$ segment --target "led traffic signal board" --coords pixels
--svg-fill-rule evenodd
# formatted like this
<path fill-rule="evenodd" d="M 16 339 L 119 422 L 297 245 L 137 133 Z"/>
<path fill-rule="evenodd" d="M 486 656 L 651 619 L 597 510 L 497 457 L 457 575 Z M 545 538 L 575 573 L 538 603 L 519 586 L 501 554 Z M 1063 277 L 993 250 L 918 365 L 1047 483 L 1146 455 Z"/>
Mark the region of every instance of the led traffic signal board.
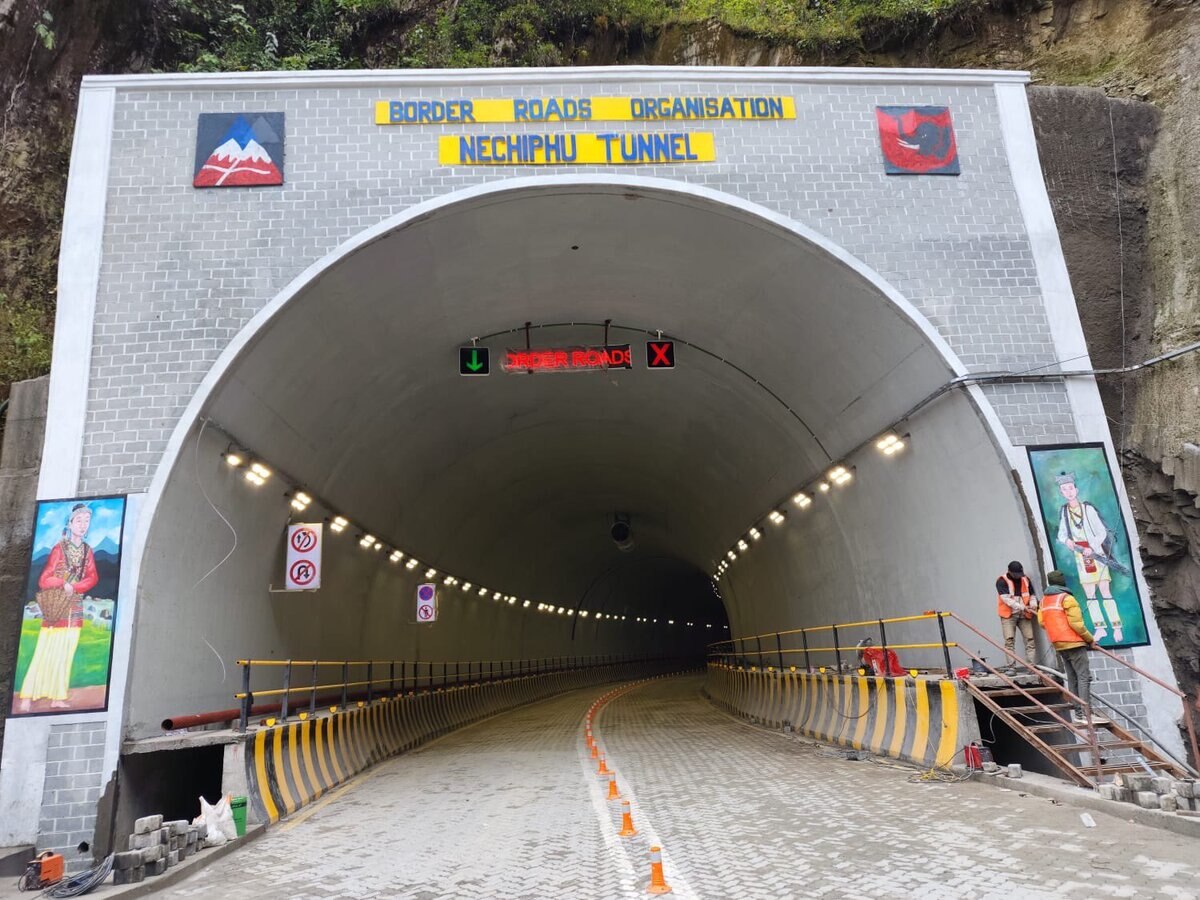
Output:
<path fill-rule="evenodd" d="M 646 345 L 647 351 L 647 366 L 651 369 L 673 369 L 675 365 L 674 341 L 647 341 Z"/>
<path fill-rule="evenodd" d="M 485 376 L 490 374 L 490 359 L 488 347 L 459 347 L 459 374 L 465 376 Z"/>

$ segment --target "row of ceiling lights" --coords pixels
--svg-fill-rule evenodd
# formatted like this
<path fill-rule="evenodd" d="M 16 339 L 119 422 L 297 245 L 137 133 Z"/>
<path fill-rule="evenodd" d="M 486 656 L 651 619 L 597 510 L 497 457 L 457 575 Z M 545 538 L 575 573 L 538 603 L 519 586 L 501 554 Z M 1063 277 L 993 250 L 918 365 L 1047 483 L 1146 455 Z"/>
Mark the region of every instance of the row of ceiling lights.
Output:
<path fill-rule="evenodd" d="M 268 465 L 248 452 L 231 445 L 222 455 L 229 468 L 244 469 L 243 478 L 256 487 L 262 487 L 275 474 Z M 459 587 L 464 594 L 475 590 L 478 596 L 484 598 L 491 594 L 492 600 L 525 609 L 533 608 L 532 601 L 489 589 L 444 573 L 440 582 L 447 587 Z M 418 559 L 396 548 L 387 546 L 371 533 L 362 533 L 358 542 L 363 549 L 381 553 L 388 548 L 387 559 L 395 565 L 404 561 L 404 567 L 410 571 L 418 569 L 421 564 Z M 537 612 L 607 621 L 627 622 L 627 616 L 570 608 L 539 602 L 536 607 Z M 288 495 L 292 509 L 299 513 L 305 512 L 314 501 L 312 495 L 293 486 Z M 340 534 L 352 524 L 345 516 L 337 514 L 327 519 L 331 533 Z M 427 567 L 423 574 L 427 581 L 437 578 L 439 574 L 437 568 Z M 658 618 L 635 617 L 635 623 L 658 624 Z M 672 626 L 677 624 L 676 620 L 668 619 L 665 624 Z M 682 623 L 688 627 L 698 627 L 696 622 Z M 700 623 L 708 629 L 715 627 L 710 623 Z"/>
<path fill-rule="evenodd" d="M 825 494 L 836 488 L 844 487 L 854 478 L 854 467 L 839 463 L 827 471 L 824 476 L 805 485 L 792 496 L 791 501 L 801 512 L 812 506 L 815 495 Z M 763 531 L 755 524 L 726 553 L 725 558 L 718 561 L 713 573 L 713 580 L 719 579 L 738 558 L 748 552 L 753 543 L 762 539 Z M 876 449 L 889 458 L 905 448 L 908 434 L 901 436 L 889 431 L 875 441 Z M 786 522 L 787 515 L 781 502 L 767 513 L 766 518 L 772 525 L 779 526 Z"/>

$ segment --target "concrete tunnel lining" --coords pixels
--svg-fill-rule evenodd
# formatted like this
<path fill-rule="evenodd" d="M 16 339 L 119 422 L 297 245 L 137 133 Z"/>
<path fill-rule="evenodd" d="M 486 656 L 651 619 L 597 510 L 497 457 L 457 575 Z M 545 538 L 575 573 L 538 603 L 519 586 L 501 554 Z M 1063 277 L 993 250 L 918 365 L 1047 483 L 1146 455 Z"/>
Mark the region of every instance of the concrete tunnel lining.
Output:
<path fill-rule="evenodd" d="M 176 462 L 160 469 L 152 495 L 160 495 L 142 565 L 131 692 L 129 733 L 148 734 L 164 715 L 228 705 L 229 681 L 212 656 L 468 658 L 491 655 L 577 654 L 662 645 L 644 635 L 633 638 L 507 611 L 471 597 L 438 634 L 421 632 L 398 614 L 420 572 L 397 571 L 361 552 L 350 536 L 329 545 L 328 580 L 319 594 L 283 599 L 266 591 L 278 564 L 287 506 L 275 484 L 255 493 L 220 465 L 227 439 L 214 427 L 199 435 L 198 418 L 206 418 L 363 526 L 436 568 L 525 597 L 585 608 L 605 597 L 628 616 L 724 616 L 706 575 L 732 543 L 794 489 L 963 368 L 925 320 L 869 270 L 812 231 L 727 194 L 650 179 L 541 179 L 467 191 L 380 224 L 308 270 L 242 333 L 210 375 L 172 441 Z M 981 479 L 1014 501 L 996 515 L 996 532 L 1020 554 L 1029 541 L 997 438 L 970 397 L 943 400 L 928 416 L 914 458 L 887 462 L 911 482 L 906 489 L 861 477 L 844 495 L 860 497 L 829 517 L 795 517 L 723 586 L 734 633 L 846 618 L 850 608 L 875 609 L 886 573 L 915 588 L 957 564 L 890 558 L 873 523 L 869 492 L 895 503 L 923 503 L 945 523 L 932 529 L 951 542 L 961 528 L 924 495 L 947 476 Z M 666 331 L 738 364 L 794 408 L 796 418 L 746 376 L 682 346 L 676 371 L 461 379 L 453 366 L 454 349 L 475 336 L 534 322 L 604 321 Z M 167 567 L 186 589 L 228 551 L 229 536 L 197 488 L 197 479 L 237 524 L 239 552 L 169 609 L 154 592 Z M 201 676 L 172 690 L 142 690 L 164 651 L 190 661 Z M 625 557 L 607 539 L 607 520 L 617 510 L 633 515 L 637 549 Z M 601 342 L 595 327 L 535 331 L 534 345 Z M 486 342 L 494 353 L 523 342 L 515 335 Z M 630 340 L 641 358 L 636 332 L 613 332 L 613 342 Z M 954 452 L 967 447 L 973 465 L 954 467 Z M 360 619 L 340 614 L 348 598 Z M 909 556 L 914 540 L 895 542 Z M 215 618 L 212 602 L 231 613 Z"/>

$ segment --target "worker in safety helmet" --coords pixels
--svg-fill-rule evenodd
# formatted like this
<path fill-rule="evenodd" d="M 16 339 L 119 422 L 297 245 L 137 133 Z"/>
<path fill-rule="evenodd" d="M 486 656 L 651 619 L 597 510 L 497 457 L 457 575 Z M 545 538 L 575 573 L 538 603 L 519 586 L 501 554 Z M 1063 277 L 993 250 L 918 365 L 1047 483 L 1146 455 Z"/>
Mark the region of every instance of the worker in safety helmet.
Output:
<path fill-rule="evenodd" d="M 1087 627 L 1078 602 L 1065 586 L 1065 575 L 1056 569 L 1047 575 L 1048 586 L 1038 614 L 1039 621 L 1057 652 L 1067 675 L 1068 690 L 1082 700 L 1083 706 L 1075 705 L 1072 711 L 1072 721 L 1081 724 L 1086 723 L 1085 710 L 1090 709 L 1090 685 L 1091 677 L 1088 651 L 1097 647 L 1094 637 Z"/>
<path fill-rule="evenodd" d="M 1014 560 L 1009 563 L 1007 571 L 998 578 L 995 585 L 998 597 L 997 608 L 1001 622 L 1006 650 L 1010 653 L 1015 653 L 1015 634 L 1019 629 L 1023 639 L 1025 658 L 1030 665 L 1036 664 L 1036 646 L 1034 636 L 1033 619 L 1038 607 L 1035 586 L 1024 572 L 1022 562 Z"/>

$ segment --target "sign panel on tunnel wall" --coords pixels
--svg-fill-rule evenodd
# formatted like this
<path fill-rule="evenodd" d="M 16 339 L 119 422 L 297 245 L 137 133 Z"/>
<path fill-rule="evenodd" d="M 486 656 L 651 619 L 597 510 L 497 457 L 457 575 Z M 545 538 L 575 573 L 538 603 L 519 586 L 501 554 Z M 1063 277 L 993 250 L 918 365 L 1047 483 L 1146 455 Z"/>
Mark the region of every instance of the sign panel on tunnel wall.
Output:
<path fill-rule="evenodd" d="M 418 623 L 431 623 L 437 620 L 437 600 L 436 585 L 429 583 L 418 585 L 417 593 L 416 619 Z"/>
<path fill-rule="evenodd" d="M 311 591 L 320 589 L 323 539 L 323 523 L 297 523 L 288 526 L 286 559 L 285 564 L 285 589 L 291 591 L 304 590 Z"/>
<path fill-rule="evenodd" d="M 22 598 L 23 608 L 14 682 L 13 716 L 50 714 L 106 710 L 116 613 L 126 497 L 125 496 L 39 501 L 37 506 L 30 569 Z"/>
<path fill-rule="evenodd" d="M 1099 644 L 1108 648 L 1139 646 L 1150 643 L 1134 569 L 1129 539 L 1103 443 L 1027 447 L 1041 510 L 1056 567 L 1064 573 L 1068 588 L 1085 609 L 1087 620 Z"/>

